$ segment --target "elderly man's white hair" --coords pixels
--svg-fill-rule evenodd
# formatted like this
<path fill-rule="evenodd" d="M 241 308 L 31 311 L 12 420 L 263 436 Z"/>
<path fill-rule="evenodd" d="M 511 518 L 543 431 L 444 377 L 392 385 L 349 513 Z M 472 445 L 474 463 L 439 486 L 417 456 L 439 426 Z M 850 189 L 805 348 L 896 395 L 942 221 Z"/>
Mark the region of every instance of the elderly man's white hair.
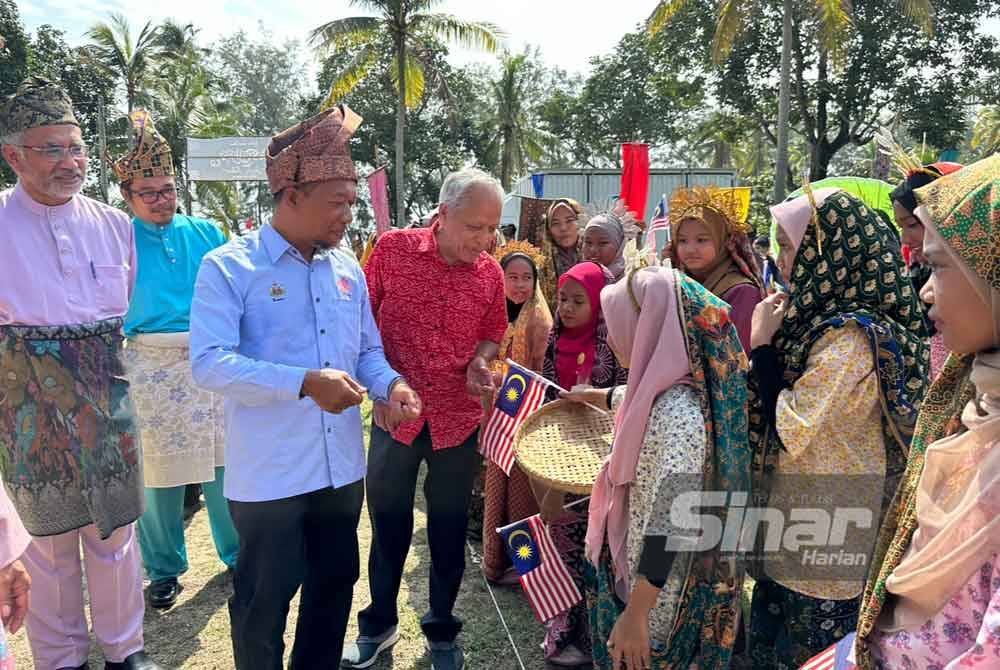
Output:
<path fill-rule="evenodd" d="M 439 203 L 446 206 L 450 209 L 461 207 L 461 201 L 473 188 L 484 187 L 495 191 L 497 199 L 502 203 L 504 196 L 504 191 L 499 181 L 491 175 L 477 168 L 466 168 L 449 174 L 442 185 L 439 196 Z"/>

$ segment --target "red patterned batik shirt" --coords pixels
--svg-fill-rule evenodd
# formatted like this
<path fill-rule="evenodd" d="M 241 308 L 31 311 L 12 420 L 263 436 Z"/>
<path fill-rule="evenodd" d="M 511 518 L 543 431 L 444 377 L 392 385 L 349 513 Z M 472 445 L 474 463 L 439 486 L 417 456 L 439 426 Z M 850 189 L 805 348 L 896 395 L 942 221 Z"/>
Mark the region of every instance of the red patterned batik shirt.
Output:
<path fill-rule="evenodd" d="M 381 334 L 387 360 L 421 397 L 424 410 L 421 419 L 401 425 L 393 434 L 394 440 L 411 445 L 428 422 L 434 450 L 458 446 L 467 440 L 482 420 L 483 410 L 479 399 L 466 392 L 466 370 L 482 340 L 500 343 L 507 326 L 503 273 L 498 263 L 485 252 L 472 264 L 448 265 L 440 256 L 435 235 L 438 229 L 436 225 L 430 228 L 389 231 L 381 236 L 365 268 L 374 315 Z"/>

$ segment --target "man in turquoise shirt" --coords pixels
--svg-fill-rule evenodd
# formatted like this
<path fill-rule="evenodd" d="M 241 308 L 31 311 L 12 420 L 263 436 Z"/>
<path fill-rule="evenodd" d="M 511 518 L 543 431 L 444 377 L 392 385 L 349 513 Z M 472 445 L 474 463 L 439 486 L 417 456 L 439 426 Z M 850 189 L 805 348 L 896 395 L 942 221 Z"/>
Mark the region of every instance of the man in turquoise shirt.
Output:
<path fill-rule="evenodd" d="M 224 411 L 221 397 L 194 385 L 189 364 L 189 318 L 197 273 L 204 255 L 227 241 L 220 228 L 208 221 L 176 214 L 177 198 L 170 147 L 154 127 L 147 111 L 132 112 L 133 147 L 113 168 L 120 180 L 121 193 L 133 211 L 139 273 L 125 320 L 126 346 L 125 361 L 138 416 L 143 455 L 146 510 L 138 523 L 140 546 L 144 567 L 151 582 L 148 592 L 151 606 L 165 610 L 175 603 L 180 591 L 178 577 L 188 569 L 183 519 L 185 487 L 190 484 L 202 483 L 213 539 L 220 558 L 228 568 L 235 567 L 239 542 L 224 496 Z"/>

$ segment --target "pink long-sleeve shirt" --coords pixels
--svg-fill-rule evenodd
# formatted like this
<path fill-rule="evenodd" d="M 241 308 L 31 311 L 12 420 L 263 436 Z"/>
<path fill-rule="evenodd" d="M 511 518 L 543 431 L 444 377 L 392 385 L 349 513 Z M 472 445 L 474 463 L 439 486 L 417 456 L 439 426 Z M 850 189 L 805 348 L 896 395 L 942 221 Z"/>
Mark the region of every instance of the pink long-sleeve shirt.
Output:
<path fill-rule="evenodd" d="M 136 274 L 136 255 L 133 228 L 129 217 L 121 211 L 82 195 L 77 195 L 63 205 L 52 207 L 35 202 L 19 184 L 0 194 L 0 273 L 0 325 L 74 325 L 122 316 L 127 312 Z"/>

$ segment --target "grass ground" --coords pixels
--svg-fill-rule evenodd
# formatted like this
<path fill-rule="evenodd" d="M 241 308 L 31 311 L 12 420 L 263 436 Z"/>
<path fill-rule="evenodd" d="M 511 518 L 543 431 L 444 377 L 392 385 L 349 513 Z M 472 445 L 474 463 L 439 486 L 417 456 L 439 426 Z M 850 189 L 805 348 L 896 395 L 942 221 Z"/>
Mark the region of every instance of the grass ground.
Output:
<path fill-rule="evenodd" d="M 231 585 L 212 543 L 206 511 L 202 509 L 192 517 L 186 532 L 190 569 L 181 579 L 184 587 L 177 604 L 165 613 L 147 607 L 145 618 L 146 648 L 153 658 L 166 667 L 181 670 L 230 670 L 234 668 L 227 601 L 231 593 Z M 390 654 L 374 666 L 372 670 L 426 670 L 430 668 L 419 623 L 428 602 L 429 550 L 427 544 L 425 507 L 421 474 L 417 487 L 413 544 L 406 563 L 399 601 L 401 638 Z M 478 543 L 467 554 L 466 571 L 456 610 L 465 623 L 462 639 L 469 670 L 520 670 L 519 666 L 477 562 Z M 518 587 L 493 587 L 493 592 L 526 669 L 540 670 L 546 667 L 540 648 L 543 631 Z M 353 611 L 346 639 L 352 640 L 357 632 L 355 614 L 369 603 L 367 560 L 371 539 L 371 530 L 367 513 L 364 509 L 358 531 L 361 554 L 361 576 L 355 588 Z M 23 629 L 9 640 L 20 670 L 34 667 L 25 633 Z M 297 597 L 292 604 L 285 635 L 286 660 L 292 644 L 298 605 Z M 91 670 L 103 669 L 100 652 L 92 639 Z M 748 615 L 749 583 L 744 595 L 744 611 Z M 735 663 L 733 668 L 750 667 L 742 663 Z M 366 419 L 370 408 L 364 407 Z"/>
<path fill-rule="evenodd" d="M 204 508 L 192 518 L 186 533 L 191 570 L 181 578 L 184 589 L 175 607 L 163 613 L 147 607 L 145 619 L 146 649 L 157 661 L 169 668 L 208 670 L 230 670 L 234 669 L 227 602 L 232 588 L 213 546 Z M 396 670 L 428 669 L 430 665 L 418 623 L 427 605 L 429 556 L 422 486 L 419 482 L 415 510 L 415 531 L 399 599 L 401 640 L 387 657 L 374 666 L 374 670 L 392 668 Z M 469 554 L 465 578 L 456 609 L 465 622 L 462 640 L 469 670 L 515 670 L 519 667 L 474 557 Z M 518 588 L 494 587 L 495 595 L 527 670 L 537 670 L 545 667 L 540 648 L 542 630 Z M 354 613 L 369 604 L 367 560 L 371 537 L 367 511 L 363 511 L 358 533 L 361 550 L 362 575 L 355 589 Z M 9 640 L 20 669 L 34 667 L 24 630 Z M 285 635 L 286 657 L 292 643 L 298 603 L 297 598 L 292 604 Z M 91 670 L 102 669 L 100 652 L 92 643 Z M 352 616 L 348 632 L 348 641 L 356 635 L 356 618 Z"/>

